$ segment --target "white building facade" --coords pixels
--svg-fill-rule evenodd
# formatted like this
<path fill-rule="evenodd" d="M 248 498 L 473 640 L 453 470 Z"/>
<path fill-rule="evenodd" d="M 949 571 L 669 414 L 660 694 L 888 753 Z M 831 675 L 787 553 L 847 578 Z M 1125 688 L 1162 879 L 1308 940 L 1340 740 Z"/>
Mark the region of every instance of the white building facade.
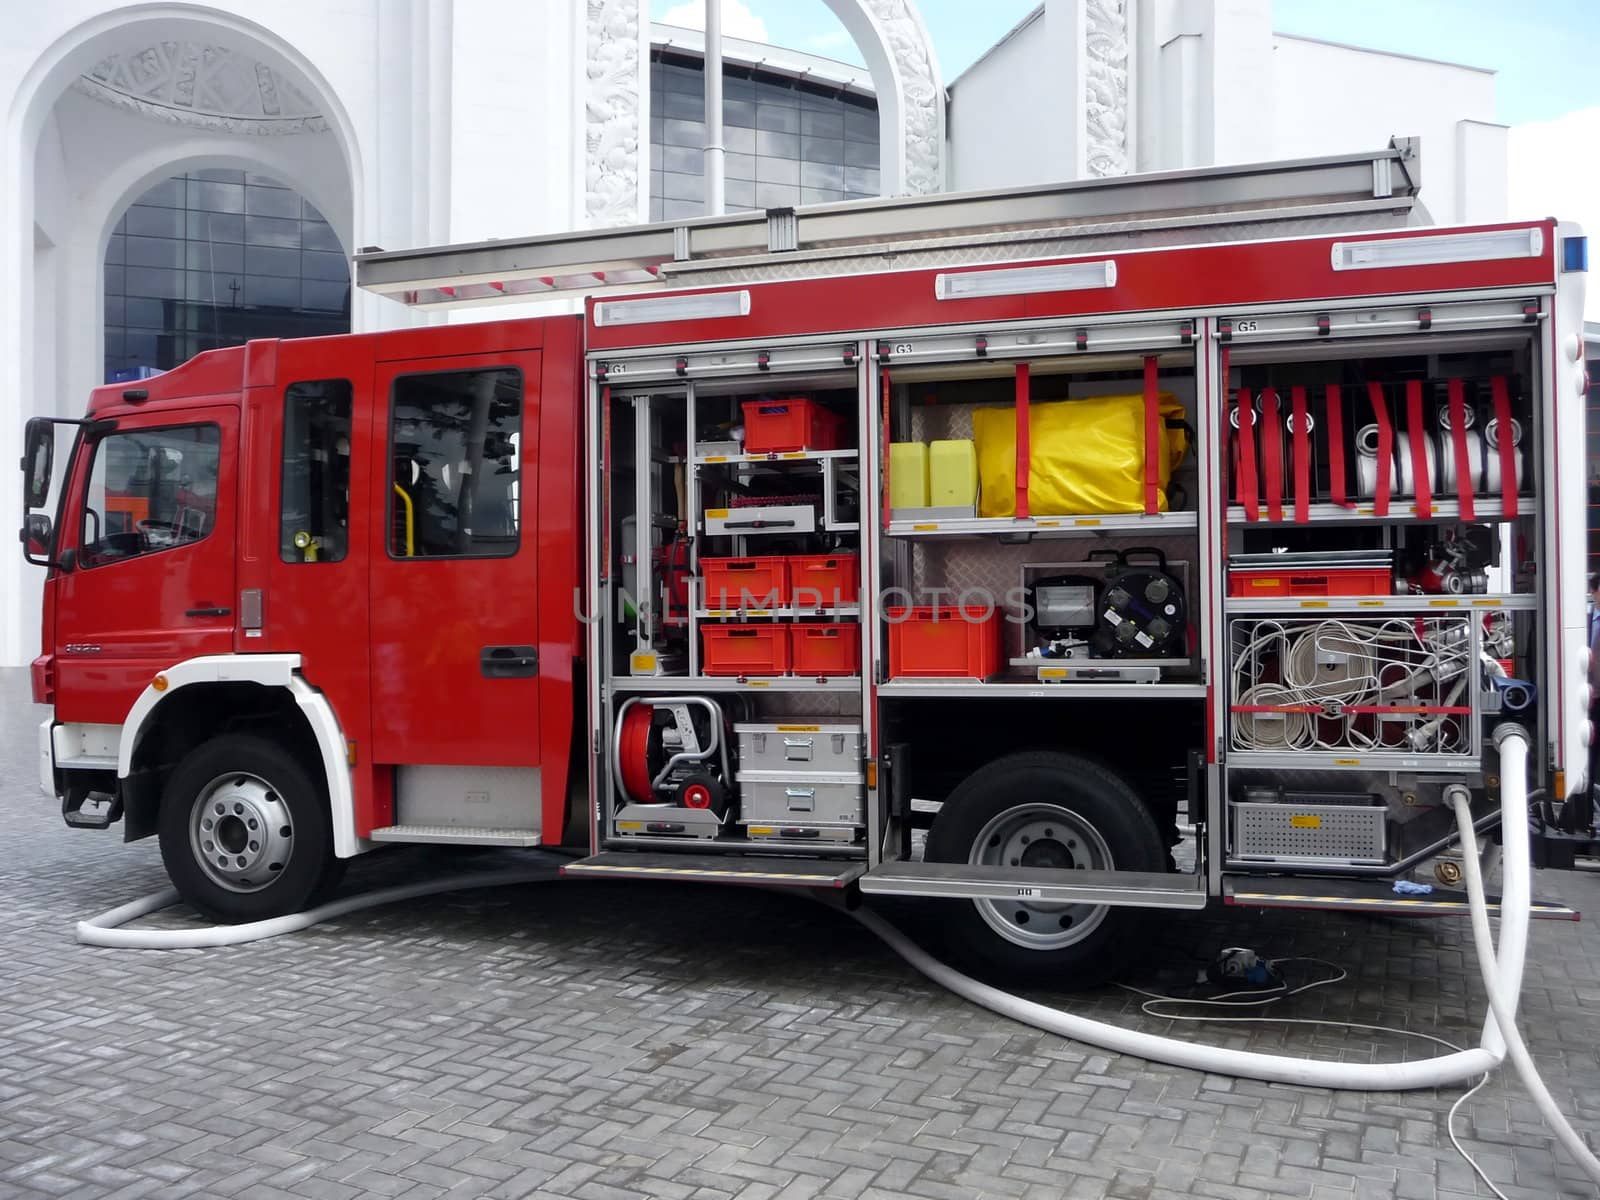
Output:
<path fill-rule="evenodd" d="M 652 27 L 643 0 L 220 0 L 216 4 L 58 0 L 46 6 L 7 2 L 0 57 L 0 464 L 17 462 L 26 417 L 81 413 L 89 389 L 104 381 L 106 273 L 130 205 L 173 176 L 262 195 L 304 197 L 301 225 L 325 227 L 344 254 L 649 220 L 688 215 L 687 196 L 670 194 L 661 145 L 667 87 L 651 85 L 652 47 L 694 59 L 697 40 Z M 913 0 L 823 0 L 858 44 L 866 72 L 772 48 L 732 48 L 754 88 L 795 83 L 796 153 L 760 154 L 763 117 L 752 120 L 750 178 L 728 177 L 759 208 L 763 197 L 925 193 L 1376 148 L 1395 133 L 1423 137 L 1424 202 L 1438 221 L 1493 219 L 1505 209 L 1505 130 L 1494 123 L 1492 74 L 1272 34 L 1270 0 L 1049 0 L 948 88 Z M 16 556 L 0 570 L 0 665 L 22 665 L 38 653 L 39 572 Z M 424 319 L 383 298 L 352 296 L 350 325 L 368 331 Z M 21 525 L 16 486 L 0 486 L 0 529 Z"/>

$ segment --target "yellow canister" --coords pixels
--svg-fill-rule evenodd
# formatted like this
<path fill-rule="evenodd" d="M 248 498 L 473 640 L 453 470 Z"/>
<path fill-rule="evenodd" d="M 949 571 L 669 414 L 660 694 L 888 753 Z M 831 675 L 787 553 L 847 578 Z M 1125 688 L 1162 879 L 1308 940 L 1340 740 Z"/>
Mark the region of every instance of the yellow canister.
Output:
<path fill-rule="evenodd" d="M 890 509 L 923 508 L 929 506 L 929 446 L 919 442 L 891 443 L 889 450 Z"/>
<path fill-rule="evenodd" d="M 968 439 L 933 441 L 929 449 L 929 503 L 935 507 L 958 506 L 973 506 L 977 503 L 978 483 L 978 468 L 974 442 Z"/>

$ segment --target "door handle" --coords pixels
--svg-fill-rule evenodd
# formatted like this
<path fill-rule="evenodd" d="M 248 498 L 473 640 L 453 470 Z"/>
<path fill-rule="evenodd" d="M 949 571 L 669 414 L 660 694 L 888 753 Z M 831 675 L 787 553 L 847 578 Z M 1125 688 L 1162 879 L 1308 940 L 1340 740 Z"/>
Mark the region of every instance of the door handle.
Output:
<path fill-rule="evenodd" d="M 521 678 L 538 676 L 538 653 L 536 647 L 528 646 L 485 646 L 480 653 L 480 670 L 484 678 Z"/>
<path fill-rule="evenodd" d="M 216 617 L 227 616 L 231 614 L 231 609 L 227 607 L 199 607 L 186 610 L 184 616 L 193 618 L 202 617 Z"/>

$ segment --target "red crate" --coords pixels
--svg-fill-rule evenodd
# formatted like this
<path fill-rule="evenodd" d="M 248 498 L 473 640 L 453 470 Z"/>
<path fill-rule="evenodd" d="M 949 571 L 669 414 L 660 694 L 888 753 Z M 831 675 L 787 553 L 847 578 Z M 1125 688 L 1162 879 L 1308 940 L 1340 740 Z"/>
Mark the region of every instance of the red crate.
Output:
<path fill-rule="evenodd" d="M 809 677 L 836 676 L 853 676 L 859 674 L 860 658 L 860 626 L 852 623 L 797 623 L 791 627 L 793 675 Z"/>
<path fill-rule="evenodd" d="M 889 606 L 884 610 L 889 629 L 890 677 L 962 677 L 984 679 L 998 671 L 1001 661 L 1001 630 L 998 611 L 985 607 L 927 606 Z"/>
<path fill-rule="evenodd" d="M 813 607 L 838 607 L 857 603 L 859 599 L 859 559 L 855 553 L 835 555 L 798 555 L 788 556 L 790 594 L 796 606 Z"/>
<path fill-rule="evenodd" d="M 764 624 L 736 624 L 702 625 L 703 653 L 702 674 L 709 676 L 777 676 L 788 674 L 790 659 L 790 640 L 788 626 L 768 623 Z"/>
<path fill-rule="evenodd" d="M 700 562 L 704 584 L 703 597 L 707 607 L 713 609 L 769 609 L 787 605 L 790 598 L 790 562 L 782 555 L 738 558 L 703 558 Z"/>
<path fill-rule="evenodd" d="M 1392 594 L 1393 584 L 1388 567 L 1333 567 L 1331 568 L 1275 570 L 1263 568 L 1229 570 L 1229 597 L 1358 596 L 1382 596 Z"/>
<path fill-rule="evenodd" d="M 751 454 L 792 452 L 807 450 L 827 450 L 841 448 L 845 432 L 845 418 L 806 398 L 791 398 L 743 401 L 742 406 L 745 425 L 745 452 Z"/>

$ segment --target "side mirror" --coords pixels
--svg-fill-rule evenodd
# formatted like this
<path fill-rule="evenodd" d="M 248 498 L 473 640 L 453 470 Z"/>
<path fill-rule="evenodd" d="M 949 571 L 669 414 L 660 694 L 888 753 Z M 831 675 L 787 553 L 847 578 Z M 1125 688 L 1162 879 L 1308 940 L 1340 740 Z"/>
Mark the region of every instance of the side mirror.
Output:
<path fill-rule="evenodd" d="M 26 524 L 22 534 L 28 558 L 44 558 L 49 554 L 53 532 L 51 518 L 47 515 L 40 513 L 29 513 L 26 518 Z"/>
<path fill-rule="evenodd" d="M 48 499 L 53 467 L 54 443 L 54 424 L 46 419 L 34 418 L 26 422 L 24 450 L 21 466 L 24 476 L 24 508 L 31 509 L 43 507 Z"/>

